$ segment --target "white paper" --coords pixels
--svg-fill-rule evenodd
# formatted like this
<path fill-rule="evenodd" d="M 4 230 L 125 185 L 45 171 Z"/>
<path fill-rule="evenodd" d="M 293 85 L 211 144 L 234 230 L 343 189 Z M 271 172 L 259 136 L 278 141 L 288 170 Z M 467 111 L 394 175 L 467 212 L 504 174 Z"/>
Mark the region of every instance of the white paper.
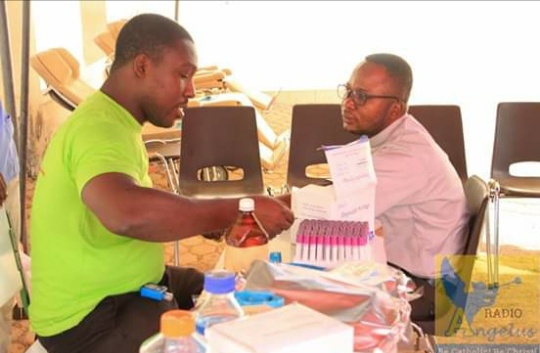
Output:
<path fill-rule="evenodd" d="M 330 212 L 329 219 L 336 220 L 363 221 L 367 221 L 372 232 L 375 228 L 374 221 L 374 211 L 376 178 L 372 160 L 370 144 L 368 138 L 364 136 L 358 140 L 342 146 L 328 146 L 324 147 L 325 152 L 333 182 L 333 187 L 337 201 L 334 203 Z"/>
<path fill-rule="evenodd" d="M 373 187 L 376 183 L 376 178 L 372 160 L 370 144 L 368 139 L 364 137 L 346 145 L 340 146 L 328 146 L 324 147 L 325 153 L 329 167 L 337 199 L 345 199 L 350 198 L 350 195 L 356 195 L 361 196 L 361 194 L 367 187 Z"/>
<path fill-rule="evenodd" d="M 320 186 L 311 184 L 301 188 L 293 188 L 292 193 L 292 209 L 296 218 L 303 219 L 328 219 L 330 212 L 329 206 L 336 201 L 334 190 L 332 186 Z"/>
<path fill-rule="evenodd" d="M 375 194 L 375 188 L 372 186 L 367 186 L 364 188 L 359 190 L 359 194 L 346 197 L 338 200 L 332 205 L 328 219 L 333 220 L 356 221 L 367 221 L 369 225 L 369 229 L 374 232 L 375 228 L 374 212 Z"/>

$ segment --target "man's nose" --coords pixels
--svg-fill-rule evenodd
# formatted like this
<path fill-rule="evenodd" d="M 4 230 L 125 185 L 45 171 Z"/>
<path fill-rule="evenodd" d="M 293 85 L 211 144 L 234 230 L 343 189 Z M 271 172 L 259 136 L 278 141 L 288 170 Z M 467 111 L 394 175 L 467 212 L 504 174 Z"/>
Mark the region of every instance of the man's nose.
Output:
<path fill-rule="evenodd" d="M 342 99 L 342 106 L 352 110 L 356 109 L 356 104 L 350 95 Z"/>
<path fill-rule="evenodd" d="M 195 85 L 193 80 L 190 80 L 186 87 L 184 91 L 184 95 L 189 98 L 191 98 L 195 97 Z"/>

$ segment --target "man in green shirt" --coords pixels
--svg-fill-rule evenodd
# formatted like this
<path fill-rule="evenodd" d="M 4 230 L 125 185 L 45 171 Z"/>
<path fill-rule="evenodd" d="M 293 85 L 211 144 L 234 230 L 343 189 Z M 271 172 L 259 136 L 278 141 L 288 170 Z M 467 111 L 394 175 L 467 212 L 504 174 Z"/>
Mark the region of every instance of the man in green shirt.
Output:
<path fill-rule="evenodd" d="M 194 200 L 151 188 L 151 181 L 148 174 L 148 158 L 141 136 L 142 124 L 148 122 L 161 127 L 171 127 L 183 114 L 183 109 L 194 95 L 193 76 L 197 69 L 197 55 L 193 40 L 187 31 L 175 22 L 160 15 L 144 14 L 135 17 L 126 23 L 119 35 L 110 74 L 100 90 L 86 100 L 58 130 L 48 147 L 37 183 L 32 210 L 32 302 L 30 308 L 31 326 L 48 352 L 137 352 L 142 341 L 158 331 L 159 315 L 177 304 L 143 298 L 137 293 L 142 285 L 152 283 L 168 285 L 181 309 L 192 308 L 191 296 L 202 291 L 203 275 L 195 270 L 165 267 L 162 243 L 226 228 L 236 218 L 238 199 Z M 274 198 L 255 196 L 258 217 L 270 234 L 277 234 L 291 225 L 294 216 L 285 204 Z"/>

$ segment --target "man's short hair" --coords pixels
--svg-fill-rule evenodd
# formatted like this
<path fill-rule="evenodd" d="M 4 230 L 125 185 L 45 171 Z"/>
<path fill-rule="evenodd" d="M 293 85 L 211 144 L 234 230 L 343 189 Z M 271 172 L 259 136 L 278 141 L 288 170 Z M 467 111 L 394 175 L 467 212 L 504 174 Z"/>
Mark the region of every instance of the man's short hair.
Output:
<path fill-rule="evenodd" d="M 141 14 L 130 19 L 122 28 L 117 39 L 115 48 L 114 59 L 111 69 L 111 72 L 121 67 L 125 64 L 131 61 L 139 54 L 144 53 L 148 55 L 152 60 L 159 61 L 164 49 L 174 46 L 180 40 L 194 41 L 186 29 L 174 21 L 166 17 L 156 14 Z"/>
<path fill-rule="evenodd" d="M 402 58 L 393 54 L 381 53 L 366 55 L 365 61 L 377 64 L 384 66 L 388 72 L 390 77 L 394 79 L 398 87 L 402 93 L 402 98 L 405 103 L 407 103 L 411 92 L 413 81 L 412 70 L 409 64 Z"/>

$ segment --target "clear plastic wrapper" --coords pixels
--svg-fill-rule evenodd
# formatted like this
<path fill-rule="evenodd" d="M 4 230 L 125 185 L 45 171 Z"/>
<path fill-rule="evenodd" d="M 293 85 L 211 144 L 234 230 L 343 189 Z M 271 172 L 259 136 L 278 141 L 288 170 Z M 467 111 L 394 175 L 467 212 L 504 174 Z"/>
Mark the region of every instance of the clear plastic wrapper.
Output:
<path fill-rule="evenodd" d="M 382 352 L 389 353 L 396 352 L 399 341 L 407 341 L 410 330 L 410 301 L 414 286 L 413 282 L 400 271 L 382 264 L 373 262 L 349 262 L 339 266 L 330 271 L 321 271 L 288 264 L 275 264 L 262 261 L 255 261 L 246 276 L 244 290 L 268 290 L 283 297 L 286 303 L 298 302 L 331 317 L 353 326 L 355 331 L 355 352 L 370 353 Z"/>

